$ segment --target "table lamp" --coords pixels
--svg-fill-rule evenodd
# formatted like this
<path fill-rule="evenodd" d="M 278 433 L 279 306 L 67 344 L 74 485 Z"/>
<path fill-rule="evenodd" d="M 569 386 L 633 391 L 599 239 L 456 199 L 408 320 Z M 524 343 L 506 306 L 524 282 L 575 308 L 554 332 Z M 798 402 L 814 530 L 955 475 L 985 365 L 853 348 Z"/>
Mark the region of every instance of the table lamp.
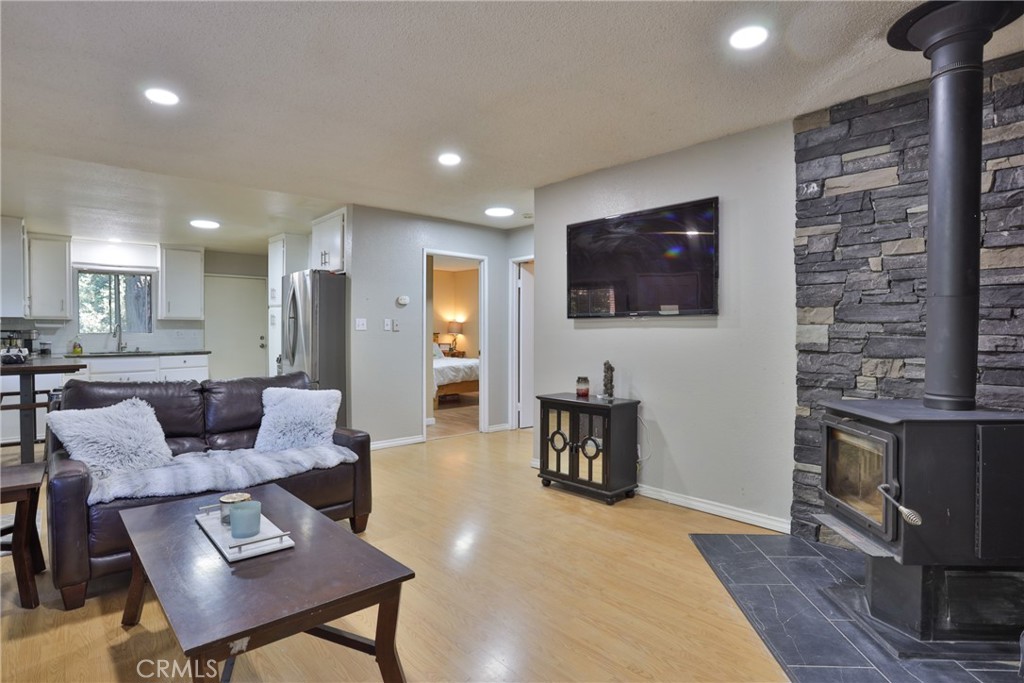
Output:
<path fill-rule="evenodd" d="M 447 328 L 447 332 L 452 335 L 451 352 L 455 352 L 457 349 L 457 337 L 462 334 L 463 328 L 463 322 L 450 321 Z"/>

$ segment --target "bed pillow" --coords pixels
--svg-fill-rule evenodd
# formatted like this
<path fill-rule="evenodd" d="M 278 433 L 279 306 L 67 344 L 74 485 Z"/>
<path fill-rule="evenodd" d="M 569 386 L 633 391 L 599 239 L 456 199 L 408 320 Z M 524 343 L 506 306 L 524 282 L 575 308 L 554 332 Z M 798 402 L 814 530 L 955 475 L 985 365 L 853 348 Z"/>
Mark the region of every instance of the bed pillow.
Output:
<path fill-rule="evenodd" d="M 47 414 L 47 424 L 62 443 L 71 458 L 88 464 L 92 476 L 105 477 L 112 473 L 153 468 L 168 464 L 172 461 L 172 453 L 166 442 L 164 432 L 150 403 L 134 397 L 111 406 L 92 409 L 73 409 L 53 411 Z"/>
<path fill-rule="evenodd" d="M 443 352 L 440 348 L 439 344 L 435 342 L 433 345 L 433 358 L 438 359 L 445 357 Z"/>
<path fill-rule="evenodd" d="M 315 390 L 271 387 L 264 389 L 262 396 L 264 413 L 254 446 L 255 451 L 274 451 L 332 443 L 342 398 L 340 390 Z"/>

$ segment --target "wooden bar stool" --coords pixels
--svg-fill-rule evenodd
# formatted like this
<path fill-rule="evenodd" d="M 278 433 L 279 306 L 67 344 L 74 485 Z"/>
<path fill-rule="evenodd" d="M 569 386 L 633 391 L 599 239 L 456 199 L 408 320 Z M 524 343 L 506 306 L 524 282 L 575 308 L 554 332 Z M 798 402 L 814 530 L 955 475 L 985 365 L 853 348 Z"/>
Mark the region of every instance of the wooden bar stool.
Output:
<path fill-rule="evenodd" d="M 46 570 L 36 520 L 40 491 L 46 468 L 46 462 L 0 467 L 0 503 L 16 503 L 15 520 L 11 545 L 21 605 L 25 608 L 36 608 L 39 603 L 35 575 Z"/>

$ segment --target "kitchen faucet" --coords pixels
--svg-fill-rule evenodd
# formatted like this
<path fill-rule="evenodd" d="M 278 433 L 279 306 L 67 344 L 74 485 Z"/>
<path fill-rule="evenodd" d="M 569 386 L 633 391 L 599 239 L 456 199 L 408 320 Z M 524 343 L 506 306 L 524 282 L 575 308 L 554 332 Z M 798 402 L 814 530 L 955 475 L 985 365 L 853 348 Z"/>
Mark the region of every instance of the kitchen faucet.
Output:
<path fill-rule="evenodd" d="M 122 326 L 119 321 L 115 326 L 114 333 L 113 331 L 112 336 L 116 336 L 117 340 L 117 352 L 125 351 L 127 348 L 127 343 L 123 342 L 122 335 Z"/>

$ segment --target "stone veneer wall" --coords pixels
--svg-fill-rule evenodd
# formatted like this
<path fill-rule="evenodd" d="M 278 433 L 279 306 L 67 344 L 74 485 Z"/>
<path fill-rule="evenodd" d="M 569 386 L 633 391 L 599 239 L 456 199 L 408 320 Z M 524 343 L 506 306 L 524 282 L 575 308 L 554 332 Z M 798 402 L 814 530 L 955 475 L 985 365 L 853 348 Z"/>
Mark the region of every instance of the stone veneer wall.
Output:
<path fill-rule="evenodd" d="M 928 130 L 928 81 L 845 102 L 794 120 L 797 189 L 795 254 L 798 318 L 798 404 L 795 425 L 794 497 L 792 511 L 792 532 L 807 539 L 830 534 L 809 516 L 820 511 L 821 441 L 819 400 L 845 398 L 920 398 L 923 393 L 925 333 Z M 983 166 L 979 171 L 982 193 L 978 404 L 985 407 L 1024 411 L 1024 52 L 985 64 Z M 922 57 L 922 72 L 930 67 Z"/>

